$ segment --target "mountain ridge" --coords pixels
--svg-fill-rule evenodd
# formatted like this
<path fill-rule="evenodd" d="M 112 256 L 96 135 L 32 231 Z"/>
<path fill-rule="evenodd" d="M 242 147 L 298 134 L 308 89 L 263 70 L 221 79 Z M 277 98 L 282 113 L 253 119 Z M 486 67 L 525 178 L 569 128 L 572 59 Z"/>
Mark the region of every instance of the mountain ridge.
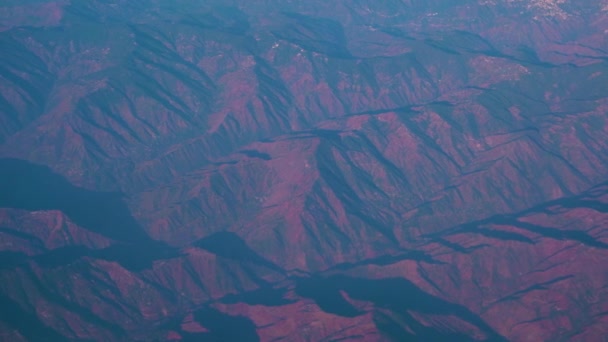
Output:
<path fill-rule="evenodd" d="M 0 6 L 0 44 L 9 48 L 0 59 L 0 278 L 0 299 L 15 315 L 0 315 L 0 340 L 40 340 L 45 336 L 69 340 L 379 340 L 486 340 L 593 340 L 604 336 L 608 294 L 601 261 L 606 251 L 608 157 L 607 46 L 604 4 L 563 1 L 387 1 L 348 0 L 342 3 L 265 1 L 158 1 L 65 1 L 8 2 Z"/>

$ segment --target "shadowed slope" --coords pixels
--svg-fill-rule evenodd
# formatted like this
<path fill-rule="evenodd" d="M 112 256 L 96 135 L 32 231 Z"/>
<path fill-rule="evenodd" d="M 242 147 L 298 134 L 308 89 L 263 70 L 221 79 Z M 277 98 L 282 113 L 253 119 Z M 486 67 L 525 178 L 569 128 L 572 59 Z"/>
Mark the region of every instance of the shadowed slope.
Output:
<path fill-rule="evenodd" d="M 259 340 L 264 341 L 401 340 L 598 340 L 608 335 L 607 251 L 608 99 L 607 1 L 466 0 L 344 1 L 215 0 L 23 1 L 8 0 L 0 4 L 0 44 L 7 49 L 0 60 L 0 301 L 16 314 L 0 316 L 0 336 L 35 339 L 43 335 L 71 340 Z"/>

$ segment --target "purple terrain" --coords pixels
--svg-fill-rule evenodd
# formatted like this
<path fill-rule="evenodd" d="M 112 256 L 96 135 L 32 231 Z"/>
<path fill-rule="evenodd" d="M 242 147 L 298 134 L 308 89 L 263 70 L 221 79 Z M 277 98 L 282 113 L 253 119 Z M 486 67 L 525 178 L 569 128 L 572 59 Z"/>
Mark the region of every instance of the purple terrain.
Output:
<path fill-rule="evenodd" d="M 608 341 L 608 49 L 608 0 L 345 0 L 341 1 L 241 0 L 58 0 L 3 0 L 0 9 L 0 341 Z"/>

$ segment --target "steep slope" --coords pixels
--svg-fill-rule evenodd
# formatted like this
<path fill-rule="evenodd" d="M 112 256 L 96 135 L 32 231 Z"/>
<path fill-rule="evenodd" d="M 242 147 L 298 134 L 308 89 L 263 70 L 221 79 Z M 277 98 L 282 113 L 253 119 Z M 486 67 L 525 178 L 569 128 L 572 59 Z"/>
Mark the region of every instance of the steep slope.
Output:
<path fill-rule="evenodd" d="M 606 287 L 604 257 L 608 198 L 608 53 L 606 4 L 559 1 L 354 1 L 330 2 L 147 0 L 109 3 L 101 1 L 11 1 L 0 6 L 0 43 L 7 48 L 0 61 L 0 302 L 10 310 L 0 316 L 0 340 L 79 339 L 108 340 L 358 340 L 596 340 L 605 335 Z"/>

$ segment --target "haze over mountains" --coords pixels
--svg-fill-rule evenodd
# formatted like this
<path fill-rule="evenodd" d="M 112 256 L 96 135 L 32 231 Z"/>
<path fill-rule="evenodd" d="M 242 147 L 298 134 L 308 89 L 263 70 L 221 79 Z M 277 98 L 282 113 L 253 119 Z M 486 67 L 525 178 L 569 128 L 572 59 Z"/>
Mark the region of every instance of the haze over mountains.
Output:
<path fill-rule="evenodd" d="M 267 1 L 130 0 L 120 1 L 8 1 L 0 6 L 0 270 L 0 341 L 78 340 L 293 341 L 598 341 L 608 335 L 608 163 L 608 2 L 551 0 Z"/>

